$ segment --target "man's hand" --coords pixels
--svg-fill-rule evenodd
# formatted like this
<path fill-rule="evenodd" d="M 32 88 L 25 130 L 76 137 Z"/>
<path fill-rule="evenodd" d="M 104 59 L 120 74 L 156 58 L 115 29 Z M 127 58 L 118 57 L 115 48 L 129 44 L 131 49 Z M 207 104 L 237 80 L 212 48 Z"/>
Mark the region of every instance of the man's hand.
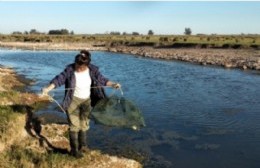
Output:
<path fill-rule="evenodd" d="M 55 85 L 54 84 L 50 84 L 49 86 L 42 88 L 42 95 L 44 96 L 48 95 L 48 92 L 55 88 Z"/>
<path fill-rule="evenodd" d="M 43 87 L 45 88 L 42 88 L 42 95 L 44 96 L 48 95 L 49 89 L 47 87 Z"/>
<path fill-rule="evenodd" d="M 116 89 L 120 89 L 121 87 L 121 85 L 120 84 L 116 82 L 108 81 L 106 84 L 106 86 L 108 86 L 112 87 Z"/>
<path fill-rule="evenodd" d="M 112 83 L 112 87 L 116 89 L 120 89 L 121 87 L 122 86 L 118 83 L 114 83 L 113 85 Z"/>

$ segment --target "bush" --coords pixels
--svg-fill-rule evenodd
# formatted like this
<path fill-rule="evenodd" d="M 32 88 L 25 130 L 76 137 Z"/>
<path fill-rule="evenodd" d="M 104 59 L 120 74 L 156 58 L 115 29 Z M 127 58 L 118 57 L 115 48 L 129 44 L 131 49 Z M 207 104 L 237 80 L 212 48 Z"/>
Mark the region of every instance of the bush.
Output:
<path fill-rule="evenodd" d="M 187 35 L 191 35 L 192 33 L 191 29 L 189 28 L 185 28 L 185 30 L 184 34 Z"/>
<path fill-rule="evenodd" d="M 114 31 L 110 32 L 110 35 L 120 35 L 121 33 L 117 31 Z"/>
<path fill-rule="evenodd" d="M 151 30 L 149 30 L 148 33 L 148 35 L 154 35 L 154 32 Z"/>
<path fill-rule="evenodd" d="M 133 32 L 132 35 L 139 35 L 139 33 L 137 32 Z"/>
<path fill-rule="evenodd" d="M 159 40 L 161 42 L 168 42 L 168 37 L 160 37 Z"/>
<path fill-rule="evenodd" d="M 66 29 L 63 29 L 59 30 L 50 30 L 48 34 L 51 35 L 68 35 L 69 33 L 70 32 Z"/>

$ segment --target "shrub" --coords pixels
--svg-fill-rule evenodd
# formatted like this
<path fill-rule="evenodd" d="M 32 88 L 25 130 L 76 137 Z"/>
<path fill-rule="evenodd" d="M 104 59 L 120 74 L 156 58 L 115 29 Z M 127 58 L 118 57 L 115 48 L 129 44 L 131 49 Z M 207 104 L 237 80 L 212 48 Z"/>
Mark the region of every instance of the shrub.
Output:
<path fill-rule="evenodd" d="M 185 28 L 185 30 L 184 34 L 187 35 L 191 35 L 192 33 L 191 29 L 189 28 Z"/>
<path fill-rule="evenodd" d="M 154 35 L 154 32 L 151 30 L 149 30 L 148 33 L 148 35 Z"/>
<path fill-rule="evenodd" d="M 160 37 L 159 40 L 161 42 L 168 42 L 168 37 Z"/>

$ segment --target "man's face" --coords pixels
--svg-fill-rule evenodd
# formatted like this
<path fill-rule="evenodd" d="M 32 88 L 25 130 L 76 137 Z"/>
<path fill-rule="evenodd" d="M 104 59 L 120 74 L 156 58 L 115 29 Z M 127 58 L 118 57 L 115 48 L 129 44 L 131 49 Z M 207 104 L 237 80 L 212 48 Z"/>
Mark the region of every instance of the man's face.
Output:
<path fill-rule="evenodd" d="M 88 67 L 85 65 L 80 65 L 76 64 L 76 72 L 81 72 L 85 71 Z"/>

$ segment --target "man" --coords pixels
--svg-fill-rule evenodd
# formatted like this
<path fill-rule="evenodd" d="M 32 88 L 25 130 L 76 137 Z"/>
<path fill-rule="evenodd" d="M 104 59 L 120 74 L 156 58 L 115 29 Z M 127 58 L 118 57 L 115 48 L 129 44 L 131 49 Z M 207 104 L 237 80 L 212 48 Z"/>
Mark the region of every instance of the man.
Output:
<path fill-rule="evenodd" d="M 99 99 L 105 98 L 104 90 L 101 86 L 110 86 L 117 89 L 122 86 L 118 83 L 112 82 L 106 78 L 99 72 L 98 67 L 90 63 L 91 61 L 91 54 L 86 50 L 82 50 L 79 54 L 75 56 L 75 62 L 67 66 L 61 73 L 51 80 L 50 84 L 46 87 L 42 89 L 43 95 L 46 95 L 50 91 L 55 88 L 59 87 L 65 84 L 65 95 L 62 106 L 66 112 L 68 119 L 69 125 L 69 129 L 70 145 L 71 149 L 70 154 L 75 157 L 79 158 L 83 157 L 83 152 L 87 152 L 88 150 L 86 142 L 86 132 L 89 128 L 89 122 L 88 115 L 90 114 L 91 106 L 93 107 Z"/>

